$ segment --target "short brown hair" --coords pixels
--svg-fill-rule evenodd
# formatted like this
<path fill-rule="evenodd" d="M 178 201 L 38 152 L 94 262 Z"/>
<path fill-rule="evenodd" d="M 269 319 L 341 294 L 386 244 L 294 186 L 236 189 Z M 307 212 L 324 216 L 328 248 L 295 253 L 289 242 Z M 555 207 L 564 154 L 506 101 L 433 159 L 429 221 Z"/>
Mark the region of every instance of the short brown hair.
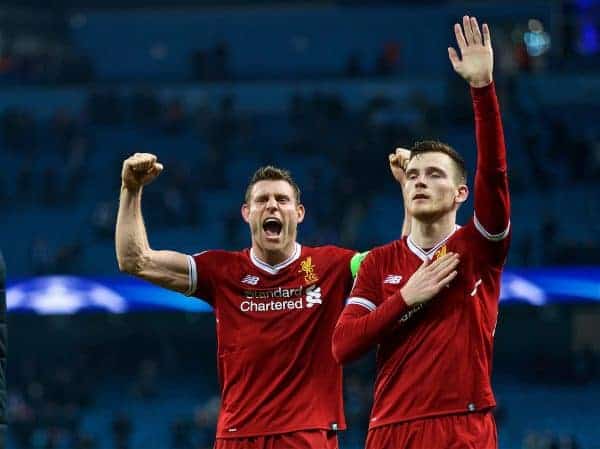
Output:
<path fill-rule="evenodd" d="M 435 152 L 443 153 L 450 157 L 454 162 L 461 182 L 466 182 L 467 178 L 467 172 L 464 159 L 456 150 L 449 145 L 440 141 L 434 140 L 427 140 L 421 141 L 415 143 L 410 150 L 410 159 L 411 159 L 420 154 Z"/>
<path fill-rule="evenodd" d="M 245 202 L 249 203 L 252 189 L 255 184 L 261 181 L 267 180 L 271 180 L 275 181 L 280 180 L 286 181 L 293 189 L 296 202 L 300 204 L 300 198 L 301 194 L 300 189 L 294 180 L 290 172 L 287 170 L 269 165 L 258 168 L 253 175 L 250 180 L 245 193 Z"/>

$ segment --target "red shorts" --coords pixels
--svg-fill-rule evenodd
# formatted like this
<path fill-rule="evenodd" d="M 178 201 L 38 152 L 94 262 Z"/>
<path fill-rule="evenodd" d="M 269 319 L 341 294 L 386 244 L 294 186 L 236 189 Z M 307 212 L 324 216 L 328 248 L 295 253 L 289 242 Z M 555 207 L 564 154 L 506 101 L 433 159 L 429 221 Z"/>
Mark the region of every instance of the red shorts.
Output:
<path fill-rule="evenodd" d="M 214 449 L 338 449 L 337 432 L 325 430 L 304 430 L 290 433 L 240 438 L 217 438 L 215 441 Z"/>
<path fill-rule="evenodd" d="M 492 413 L 488 412 L 445 416 L 422 419 L 395 424 L 386 425 L 369 430 L 366 442 L 366 449 L 497 449 L 497 436 L 495 423 Z"/>

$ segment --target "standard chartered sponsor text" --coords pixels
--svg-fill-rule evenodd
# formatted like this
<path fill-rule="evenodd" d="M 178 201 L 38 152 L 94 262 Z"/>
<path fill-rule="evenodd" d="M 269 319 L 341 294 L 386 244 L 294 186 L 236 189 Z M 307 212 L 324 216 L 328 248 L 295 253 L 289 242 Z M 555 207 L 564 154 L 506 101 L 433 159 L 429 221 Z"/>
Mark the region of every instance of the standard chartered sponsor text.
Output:
<path fill-rule="evenodd" d="M 287 288 L 279 287 L 274 289 L 264 290 L 244 290 L 244 297 L 246 300 L 241 302 L 240 306 L 241 312 L 258 312 L 281 311 L 304 309 L 305 307 L 303 297 L 306 292 L 305 288 L 301 286 L 296 288 Z"/>
<path fill-rule="evenodd" d="M 295 301 L 289 300 L 283 301 L 279 301 L 273 300 L 268 302 L 244 301 L 241 303 L 240 307 L 243 312 L 257 312 L 280 311 L 288 310 L 303 309 L 304 305 L 302 299 L 299 299 Z"/>

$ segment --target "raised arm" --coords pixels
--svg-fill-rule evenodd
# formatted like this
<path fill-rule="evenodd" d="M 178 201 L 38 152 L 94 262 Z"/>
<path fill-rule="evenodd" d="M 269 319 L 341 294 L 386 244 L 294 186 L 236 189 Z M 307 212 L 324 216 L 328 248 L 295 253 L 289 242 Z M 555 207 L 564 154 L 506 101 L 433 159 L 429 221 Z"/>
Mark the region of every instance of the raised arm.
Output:
<path fill-rule="evenodd" d="M 149 244 L 141 210 L 141 202 L 143 186 L 153 181 L 163 170 L 162 164 L 158 163 L 156 155 L 145 153 L 137 153 L 124 161 L 122 171 L 122 183 L 116 229 L 116 252 L 119 268 L 122 271 L 175 291 L 190 294 L 191 287 L 189 259 L 187 255 L 172 251 L 157 251 L 152 249 Z"/>
<path fill-rule="evenodd" d="M 406 208 L 407 202 L 405 195 L 406 174 L 405 172 L 407 164 L 410 158 L 410 151 L 403 148 L 397 148 L 394 153 L 390 153 L 388 156 L 390 168 L 392 174 L 401 187 L 404 204 L 404 216 L 402 228 L 402 237 L 407 236 L 410 232 L 412 220 L 407 207 Z"/>
<path fill-rule="evenodd" d="M 508 236 L 510 225 L 510 204 L 507 173 L 506 152 L 500 110 L 493 81 L 493 52 L 489 27 L 484 23 L 480 31 L 476 18 L 465 16 L 462 25 L 455 24 L 454 29 L 457 42 L 462 58 L 459 57 L 455 49 L 448 48 L 450 60 L 455 71 L 470 84 L 474 110 L 477 147 L 477 165 L 475 177 L 475 224 L 478 230 L 488 241 L 502 241 Z"/>

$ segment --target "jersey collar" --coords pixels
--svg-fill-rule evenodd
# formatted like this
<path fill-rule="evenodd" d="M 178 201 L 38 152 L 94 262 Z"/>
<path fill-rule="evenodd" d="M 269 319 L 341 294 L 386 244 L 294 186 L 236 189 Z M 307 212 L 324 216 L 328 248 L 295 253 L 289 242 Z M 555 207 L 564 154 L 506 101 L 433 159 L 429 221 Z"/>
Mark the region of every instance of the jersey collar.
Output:
<path fill-rule="evenodd" d="M 436 251 L 445 244 L 448 240 L 460 227 L 459 225 L 455 225 L 454 229 L 451 233 L 438 243 L 432 248 L 426 251 L 417 245 L 412 239 L 411 235 L 409 234 L 406 240 L 408 248 L 418 257 L 423 261 L 427 259 L 432 259 Z"/>
<path fill-rule="evenodd" d="M 294 250 L 292 254 L 289 258 L 278 264 L 272 266 L 260 260 L 255 254 L 252 248 L 250 250 L 250 258 L 252 263 L 258 268 L 270 274 L 278 274 L 280 271 L 294 262 L 300 257 L 301 253 L 301 245 L 296 242 Z"/>

